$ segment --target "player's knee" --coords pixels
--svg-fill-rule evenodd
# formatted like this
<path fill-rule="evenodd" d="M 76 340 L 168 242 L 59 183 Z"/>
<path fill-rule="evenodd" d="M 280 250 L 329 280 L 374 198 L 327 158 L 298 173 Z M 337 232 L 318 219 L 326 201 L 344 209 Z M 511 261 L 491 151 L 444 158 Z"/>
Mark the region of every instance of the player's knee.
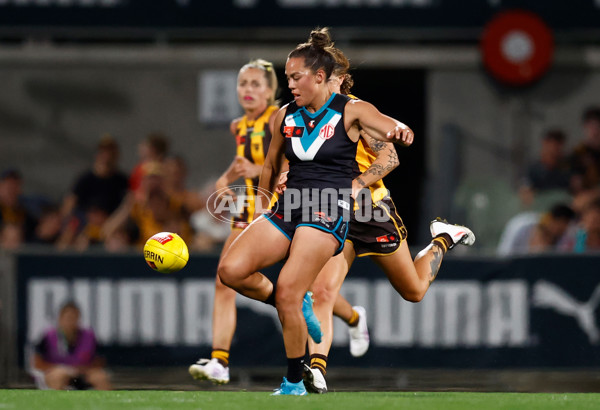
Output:
<path fill-rule="evenodd" d="M 331 287 L 326 284 L 320 283 L 314 283 L 312 287 L 313 296 L 315 303 L 322 304 L 333 305 L 338 294 L 337 290 Z"/>
<path fill-rule="evenodd" d="M 234 261 L 229 261 L 225 260 L 220 263 L 217 270 L 218 275 L 222 284 L 228 287 L 234 287 L 239 280 L 238 276 L 239 274 L 239 264 Z"/>
<path fill-rule="evenodd" d="M 288 313 L 293 312 L 295 313 L 301 311 L 302 301 L 303 295 L 301 294 L 290 286 L 283 286 L 278 284 L 277 291 L 275 295 L 275 301 L 277 309 L 280 315 L 285 315 Z"/>
<path fill-rule="evenodd" d="M 401 292 L 401 296 L 407 301 L 414 303 L 417 303 L 421 301 L 424 297 L 427 290 L 427 288 L 416 288 L 414 289 L 406 290 Z"/>

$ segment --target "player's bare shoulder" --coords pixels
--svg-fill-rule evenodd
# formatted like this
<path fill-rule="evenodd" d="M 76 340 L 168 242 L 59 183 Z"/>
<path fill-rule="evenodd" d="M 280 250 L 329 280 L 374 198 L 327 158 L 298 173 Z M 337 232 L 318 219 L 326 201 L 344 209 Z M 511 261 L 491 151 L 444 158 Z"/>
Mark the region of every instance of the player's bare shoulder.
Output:
<path fill-rule="evenodd" d="M 289 104 L 285 104 L 285 105 L 275 112 L 275 113 L 271 118 L 272 122 L 273 120 L 273 125 L 276 127 L 280 126 L 284 119 L 287 108 Z"/>
<path fill-rule="evenodd" d="M 235 136 L 237 131 L 238 126 L 241 121 L 243 117 L 239 117 L 237 118 L 232 120 L 230 124 L 230 130 L 231 134 Z"/>

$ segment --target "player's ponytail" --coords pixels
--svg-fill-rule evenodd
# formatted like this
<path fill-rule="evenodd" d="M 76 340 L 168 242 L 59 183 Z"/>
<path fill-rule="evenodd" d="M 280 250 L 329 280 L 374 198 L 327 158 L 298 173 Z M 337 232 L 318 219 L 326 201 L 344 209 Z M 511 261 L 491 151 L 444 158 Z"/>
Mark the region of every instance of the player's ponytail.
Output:
<path fill-rule="evenodd" d="M 324 49 L 328 47 L 333 47 L 334 45 L 330 35 L 329 28 L 325 27 L 323 28 L 317 28 L 311 31 L 308 42 L 310 44 L 314 47 L 318 49 Z"/>
<path fill-rule="evenodd" d="M 311 31 L 308 42 L 300 44 L 288 55 L 288 59 L 299 57 L 305 59 L 305 67 L 310 68 L 315 74 L 320 68 L 324 71 L 328 79 L 331 75 L 335 65 L 335 59 L 330 50 L 333 45 L 329 31 L 327 27 L 315 29 Z"/>
<path fill-rule="evenodd" d="M 332 46 L 328 47 L 329 52 L 333 55 L 335 59 L 335 63 L 333 71 L 333 76 L 344 76 L 344 79 L 340 86 L 340 92 L 345 95 L 350 94 L 351 87 L 355 84 L 351 74 L 349 74 L 350 67 L 350 63 L 348 59 L 341 50 Z"/>

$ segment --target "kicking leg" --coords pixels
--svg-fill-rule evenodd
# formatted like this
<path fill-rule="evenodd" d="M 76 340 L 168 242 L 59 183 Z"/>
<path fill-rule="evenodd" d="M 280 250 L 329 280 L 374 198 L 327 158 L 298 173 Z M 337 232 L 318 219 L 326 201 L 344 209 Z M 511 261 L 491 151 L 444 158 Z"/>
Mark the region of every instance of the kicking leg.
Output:
<path fill-rule="evenodd" d="M 406 241 L 402 241 L 399 248 L 394 254 L 382 256 L 372 256 L 373 260 L 382 268 L 392 285 L 401 296 L 408 301 L 415 302 L 422 300 L 430 285 L 435 280 L 440 268 L 444 254 L 458 244 L 472 245 L 475 240 L 474 234 L 465 226 L 452 225 L 440 220 L 436 220 L 431 223 L 431 231 L 433 238 L 431 244 L 418 253 L 413 263 Z"/>

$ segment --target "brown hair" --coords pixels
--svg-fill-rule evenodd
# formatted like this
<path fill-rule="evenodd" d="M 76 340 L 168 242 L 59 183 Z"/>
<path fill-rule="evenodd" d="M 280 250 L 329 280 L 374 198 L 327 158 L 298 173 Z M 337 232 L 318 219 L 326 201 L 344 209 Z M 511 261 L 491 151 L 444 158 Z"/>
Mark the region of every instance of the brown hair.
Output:
<path fill-rule="evenodd" d="M 554 141 L 560 143 L 564 143 L 566 139 L 566 135 L 562 130 L 558 129 L 549 129 L 551 130 L 547 130 L 543 136 L 543 140 L 549 140 Z"/>
<path fill-rule="evenodd" d="M 354 81 L 351 74 L 349 74 L 350 64 L 348 59 L 341 50 L 332 46 L 333 47 L 329 47 L 329 52 L 333 55 L 335 59 L 335 63 L 333 71 L 333 75 L 338 76 L 344 76 L 344 80 L 340 86 L 340 90 L 342 94 L 346 95 L 350 94 L 350 90 L 354 84 Z"/>
<path fill-rule="evenodd" d="M 288 58 L 301 57 L 305 59 L 304 66 L 310 68 L 315 74 L 320 68 L 324 71 L 327 79 L 332 75 L 335 66 L 336 60 L 331 50 L 334 44 L 331 39 L 329 29 L 327 27 L 315 29 L 311 31 L 308 42 L 300 44 L 293 50 L 289 53 Z"/>
<path fill-rule="evenodd" d="M 258 58 L 250 61 L 241 68 L 240 71 L 241 72 L 249 68 L 253 68 L 263 70 L 266 81 L 268 86 L 272 91 L 271 95 L 267 101 L 268 105 L 276 105 L 276 96 L 278 88 L 278 82 L 276 74 L 272 63 L 266 60 Z"/>
<path fill-rule="evenodd" d="M 167 155 L 169 148 L 169 142 L 167 136 L 159 132 L 155 132 L 150 134 L 146 137 L 146 142 L 162 159 Z"/>
<path fill-rule="evenodd" d="M 75 310 L 78 314 L 82 314 L 81 313 L 79 306 L 74 301 L 70 300 L 69 300 L 62 305 L 59 310 L 59 317 L 61 317 L 64 313 L 65 312 L 70 309 Z"/>

